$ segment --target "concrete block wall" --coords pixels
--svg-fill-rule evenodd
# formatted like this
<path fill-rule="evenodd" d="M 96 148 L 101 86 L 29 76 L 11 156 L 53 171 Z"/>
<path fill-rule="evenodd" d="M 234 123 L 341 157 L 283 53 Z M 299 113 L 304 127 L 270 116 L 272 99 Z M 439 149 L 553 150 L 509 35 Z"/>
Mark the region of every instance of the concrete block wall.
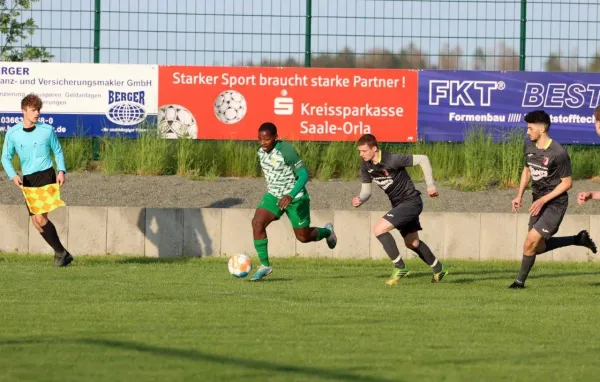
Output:
<path fill-rule="evenodd" d="M 253 243 L 251 221 L 254 209 L 224 208 L 188 209 L 166 208 L 89 207 L 71 206 L 55 210 L 50 216 L 63 242 L 74 255 L 124 255 L 168 258 L 172 257 L 227 256 L 237 253 L 255 254 Z M 528 215 L 507 213 L 440 213 L 424 212 L 421 216 L 421 223 L 424 229 L 419 235 L 440 259 L 501 260 L 521 260 L 522 244 L 527 232 Z M 268 227 L 269 249 L 271 257 L 285 257 L 296 256 L 322 258 L 387 259 L 386 255 L 372 232 L 373 225 L 386 211 L 346 211 L 312 210 L 312 225 L 320 226 L 333 221 L 339 245 L 331 251 L 324 241 L 305 244 L 297 241 L 286 216 Z M 51 254 L 52 250 L 36 231 L 22 206 L 4 205 L 0 207 L 0 252 L 35 253 Z M 566 215 L 557 236 L 572 235 L 586 228 L 595 240 L 600 244 L 600 215 Z M 556 250 L 539 257 L 538 261 L 598 261 L 591 251 L 580 247 L 569 247 Z M 393 234 L 405 258 L 417 257 L 404 247 L 402 237 L 396 230 Z"/>

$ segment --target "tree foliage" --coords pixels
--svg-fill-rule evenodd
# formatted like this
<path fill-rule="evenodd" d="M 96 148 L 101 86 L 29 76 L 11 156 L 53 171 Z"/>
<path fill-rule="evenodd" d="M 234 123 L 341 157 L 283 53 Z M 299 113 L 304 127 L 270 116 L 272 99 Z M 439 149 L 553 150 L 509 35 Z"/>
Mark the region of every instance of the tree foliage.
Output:
<path fill-rule="evenodd" d="M 0 0 L 0 61 L 38 61 L 46 62 L 54 57 L 45 47 L 35 46 L 25 42 L 35 33 L 38 27 L 32 17 L 25 19 L 21 17 L 22 11 L 30 9 L 32 2 L 37 2 L 40 0 Z"/>

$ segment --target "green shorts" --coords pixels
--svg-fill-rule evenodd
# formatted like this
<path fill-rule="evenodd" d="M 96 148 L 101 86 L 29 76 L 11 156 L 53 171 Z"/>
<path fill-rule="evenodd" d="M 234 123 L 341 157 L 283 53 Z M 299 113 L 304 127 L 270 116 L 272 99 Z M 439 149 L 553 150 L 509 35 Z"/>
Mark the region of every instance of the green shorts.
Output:
<path fill-rule="evenodd" d="M 266 193 L 261 201 L 258 205 L 257 208 L 265 209 L 272 213 L 276 216 L 276 220 L 280 219 L 284 212 L 287 214 L 293 228 L 304 228 L 310 226 L 310 197 L 306 192 L 303 196 L 293 199 L 292 201 L 285 210 L 286 211 L 281 210 L 277 203 L 279 199 L 270 193 Z"/>

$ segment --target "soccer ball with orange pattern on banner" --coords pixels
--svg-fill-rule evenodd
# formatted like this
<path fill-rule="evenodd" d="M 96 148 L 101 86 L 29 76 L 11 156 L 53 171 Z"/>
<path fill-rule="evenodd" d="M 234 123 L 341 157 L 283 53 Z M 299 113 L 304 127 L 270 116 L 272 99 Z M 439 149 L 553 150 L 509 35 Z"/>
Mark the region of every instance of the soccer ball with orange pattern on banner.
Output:
<path fill-rule="evenodd" d="M 51 184 L 41 187 L 22 187 L 22 191 L 27 205 L 30 211 L 35 215 L 39 215 L 44 213 L 48 213 L 59 207 L 65 206 L 65 203 L 61 200 L 60 191 L 60 185 L 56 184 Z"/>

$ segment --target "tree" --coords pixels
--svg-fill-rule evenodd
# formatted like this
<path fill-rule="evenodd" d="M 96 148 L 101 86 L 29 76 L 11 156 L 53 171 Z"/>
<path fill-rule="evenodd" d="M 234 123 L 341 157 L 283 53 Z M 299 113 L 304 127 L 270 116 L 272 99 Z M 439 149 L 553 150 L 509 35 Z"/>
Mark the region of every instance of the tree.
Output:
<path fill-rule="evenodd" d="M 551 53 L 548 58 L 544 64 L 544 70 L 548 72 L 562 72 L 566 71 L 563 67 L 561 61 L 560 54 L 552 53 Z"/>
<path fill-rule="evenodd" d="M 511 47 L 506 45 L 504 42 L 499 42 L 499 52 L 497 60 L 496 70 L 509 71 L 515 71 L 519 70 L 519 55 L 516 50 Z"/>
<path fill-rule="evenodd" d="M 451 47 L 447 41 L 442 47 L 440 51 L 439 58 L 439 69 L 445 70 L 452 69 L 465 69 L 463 59 L 462 61 L 463 49 L 459 46 Z"/>
<path fill-rule="evenodd" d="M 486 70 L 487 68 L 487 57 L 485 52 L 483 48 L 479 47 L 477 47 L 474 53 L 473 65 L 473 69 L 476 70 Z"/>
<path fill-rule="evenodd" d="M 596 52 L 588 66 L 587 71 L 590 72 L 600 72 L 600 52 Z"/>
<path fill-rule="evenodd" d="M 22 21 L 20 17 L 23 10 L 27 10 L 31 7 L 31 3 L 40 0 L 13 0 L 7 3 L 7 0 L 0 0 L 0 61 L 33 61 L 37 60 L 46 62 L 55 57 L 43 47 L 36 47 L 29 44 L 23 45 L 22 42 L 32 36 L 38 27 L 32 17 Z M 16 44 L 21 42 L 20 47 Z"/>
<path fill-rule="evenodd" d="M 401 66 L 403 68 L 422 69 L 426 69 L 430 67 L 431 57 L 424 52 L 415 44 L 411 42 L 406 48 L 402 48 L 399 54 L 400 58 Z"/>

